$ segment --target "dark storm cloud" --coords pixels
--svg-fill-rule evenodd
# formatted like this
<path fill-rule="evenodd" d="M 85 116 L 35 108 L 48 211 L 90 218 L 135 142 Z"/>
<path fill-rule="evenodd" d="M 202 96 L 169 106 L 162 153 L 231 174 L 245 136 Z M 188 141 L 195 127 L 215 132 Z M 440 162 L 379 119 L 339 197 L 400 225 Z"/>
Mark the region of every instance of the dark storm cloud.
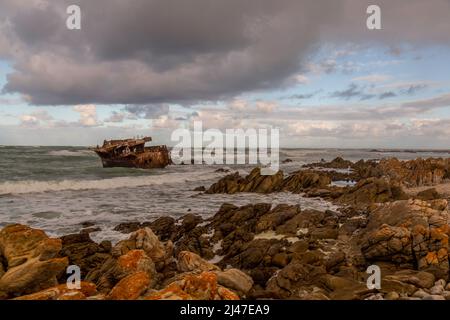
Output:
<path fill-rule="evenodd" d="M 13 62 L 14 70 L 7 78 L 4 93 L 20 92 L 30 103 L 55 105 L 91 103 L 108 104 L 146 104 L 154 106 L 160 103 L 194 103 L 199 101 L 225 99 L 252 90 L 278 87 L 287 84 L 291 76 L 303 70 L 305 61 L 320 42 L 346 43 L 351 42 L 381 42 L 391 45 L 401 42 L 420 44 L 432 43 L 449 44 L 449 18 L 450 2 L 446 0 L 377 1 L 383 12 L 383 30 L 371 32 L 365 28 L 366 10 L 369 1 L 349 0 L 328 1 L 306 0 L 228 0 L 224 1 L 180 0 L 69 0 L 56 1 L 14 0 L 0 0 L 2 8 L 0 16 L 0 54 Z M 66 8 L 68 4 L 79 4 L 82 9 L 82 30 L 70 31 L 65 28 Z M 323 68 L 331 73 L 335 67 L 331 60 Z"/>

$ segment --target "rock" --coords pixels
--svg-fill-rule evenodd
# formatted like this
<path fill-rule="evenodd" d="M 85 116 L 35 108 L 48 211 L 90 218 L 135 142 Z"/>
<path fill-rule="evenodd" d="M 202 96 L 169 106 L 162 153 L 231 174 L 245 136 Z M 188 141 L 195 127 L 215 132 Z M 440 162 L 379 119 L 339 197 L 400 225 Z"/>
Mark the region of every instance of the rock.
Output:
<path fill-rule="evenodd" d="M 178 267 L 179 271 L 183 272 L 196 271 L 206 271 L 219 270 L 219 267 L 204 260 L 198 255 L 194 253 L 187 251 L 183 251 L 178 254 Z"/>
<path fill-rule="evenodd" d="M 413 292 L 412 298 L 413 297 L 422 298 L 420 299 L 424 298 L 424 297 L 429 295 L 429 293 L 428 293 L 422 289 L 417 290 L 414 294 Z"/>
<path fill-rule="evenodd" d="M 267 282 L 266 290 L 271 291 L 277 298 L 286 299 L 298 297 L 302 288 L 314 284 L 322 276 L 326 274 L 326 271 L 324 267 L 319 267 L 300 263 L 296 261 L 293 261 L 281 270 Z"/>
<path fill-rule="evenodd" d="M 380 292 L 388 293 L 394 291 L 400 294 L 400 295 L 405 294 L 409 296 L 416 292 L 418 288 L 411 284 L 403 282 L 398 280 L 394 277 L 388 276 L 384 276 L 386 277 L 382 277 L 381 286 Z"/>
<path fill-rule="evenodd" d="M 376 293 L 378 294 L 371 295 L 364 300 L 384 300 L 383 294 L 379 293 Z"/>
<path fill-rule="evenodd" d="M 380 228 L 370 233 L 362 244 L 361 249 L 366 259 L 370 261 L 380 261 L 384 260 L 391 261 L 398 263 L 405 263 L 413 261 L 412 246 L 412 239 L 410 230 L 404 227 L 393 227 L 383 223 Z"/>
<path fill-rule="evenodd" d="M 80 267 L 82 278 L 92 271 L 101 267 L 105 261 L 111 257 L 109 243 L 104 242 L 103 244 L 99 245 L 92 241 L 88 233 L 82 233 L 78 234 L 74 234 L 61 237 L 62 243 L 62 247 L 60 253 L 60 255 L 67 257 L 70 265 L 76 265 Z M 64 280 L 66 275 L 65 274 L 63 278 Z"/>
<path fill-rule="evenodd" d="M 284 253 L 285 252 L 281 252 L 276 254 L 275 254 L 272 259 L 272 264 L 275 266 L 282 268 L 286 266 L 290 261 L 288 254 Z"/>
<path fill-rule="evenodd" d="M 439 295 L 444 294 L 442 293 L 446 290 L 445 289 L 442 285 L 436 285 L 431 288 L 430 289 L 430 294 L 433 295 Z"/>
<path fill-rule="evenodd" d="M 283 173 L 280 171 L 273 175 L 262 176 L 261 173 L 260 168 L 254 168 L 249 175 L 244 178 L 240 176 L 238 172 L 225 176 L 208 188 L 205 193 L 209 194 L 216 193 L 226 193 L 231 194 L 239 192 L 247 192 L 268 193 L 276 191 L 279 187 L 283 180 Z"/>
<path fill-rule="evenodd" d="M 294 162 L 293 161 L 293 160 L 289 158 L 286 159 L 282 161 L 283 164 L 288 163 Z"/>
<path fill-rule="evenodd" d="M 180 280 L 173 282 L 163 289 L 152 293 L 143 298 L 147 300 L 199 300 L 238 299 L 239 297 L 231 291 L 218 285 L 216 273 L 208 272 L 203 272 L 199 275 L 191 274 L 187 274 Z"/>
<path fill-rule="evenodd" d="M 389 300 L 397 300 L 401 297 L 400 296 L 397 292 L 393 291 L 388 293 L 384 296 L 384 299 Z"/>
<path fill-rule="evenodd" d="M 193 191 L 201 192 L 206 191 L 206 190 L 205 186 L 200 186 L 195 188 L 194 187 Z"/>
<path fill-rule="evenodd" d="M 106 261 L 100 269 L 87 275 L 86 279 L 95 283 L 97 285 L 99 292 L 109 292 L 119 281 L 128 276 L 140 272 L 145 272 L 152 283 L 156 278 L 156 271 L 154 263 L 147 255 L 144 250 L 138 250 L 134 249 L 129 251 L 125 254 L 117 258 L 111 258 Z"/>
<path fill-rule="evenodd" d="M 345 160 L 341 157 L 336 157 L 336 158 L 329 162 L 322 161 L 317 163 L 313 163 L 304 165 L 304 167 L 313 168 L 318 168 L 316 167 L 323 168 L 344 169 L 352 168 L 354 166 L 353 162 L 346 160 Z"/>
<path fill-rule="evenodd" d="M 402 270 L 396 272 L 393 274 L 389 275 L 389 278 L 405 283 L 411 284 L 419 288 L 430 289 L 434 284 L 435 278 L 433 274 L 427 272 L 412 270 Z"/>
<path fill-rule="evenodd" d="M 443 200 L 438 203 L 418 200 L 404 200 L 381 205 L 370 213 L 367 226 L 361 234 L 361 249 L 366 259 L 371 262 L 383 260 L 392 260 L 397 263 L 404 263 L 417 264 L 418 269 L 432 273 L 438 278 L 448 279 L 449 270 L 448 249 L 448 235 L 449 231 L 447 201 Z"/>
<path fill-rule="evenodd" d="M 382 159 L 377 166 L 377 171 L 386 176 L 403 183 L 409 187 L 413 187 L 440 184 L 444 179 L 449 177 L 450 167 L 450 159 L 435 158 L 423 159 L 419 158 L 407 161 L 400 161 L 394 158 L 390 159 Z"/>
<path fill-rule="evenodd" d="M 33 229 L 23 225 L 16 224 L 7 226 L 0 231 L 0 249 L 7 263 L 8 268 L 0 280 L 0 295 L 15 297 L 39 291 L 57 285 L 57 278 L 61 273 L 65 271 L 68 264 L 68 258 L 56 258 L 62 246 L 60 239 L 55 239 L 49 238 L 42 230 Z"/>
<path fill-rule="evenodd" d="M 112 251 L 113 255 L 117 257 L 121 255 L 125 254 L 130 250 L 139 249 L 143 250 L 150 259 L 156 264 L 161 262 L 163 266 L 172 255 L 173 250 L 173 246 L 171 242 L 166 243 L 166 245 L 160 242 L 157 236 L 153 232 L 150 228 L 144 228 L 136 231 L 131 234 L 129 240 L 123 240 L 117 243 L 114 247 Z"/>
<path fill-rule="evenodd" d="M 383 178 L 366 178 L 368 179 L 361 180 L 353 187 L 348 189 L 338 200 L 339 203 L 351 205 L 357 207 L 361 207 L 376 203 L 383 203 L 398 200 L 407 199 L 407 196 L 398 182 Z"/>
<path fill-rule="evenodd" d="M 99 227 L 88 227 L 90 228 L 85 228 L 81 230 L 80 231 L 81 234 L 88 234 L 101 231 L 101 228 Z"/>
<path fill-rule="evenodd" d="M 256 225 L 255 230 L 256 233 L 259 233 L 270 230 L 274 230 L 280 225 L 281 225 L 301 212 L 300 206 L 292 206 L 284 204 L 278 205 L 268 213 L 260 217 Z"/>
<path fill-rule="evenodd" d="M 315 188 L 318 189 L 323 189 L 329 186 L 331 182 L 331 178 L 325 173 L 321 172 L 315 172 L 306 170 L 302 170 L 293 173 L 284 180 L 279 188 L 280 190 L 285 191 L 289 191 L 293 193 L 300 193 L 307 189 Z"/>
<path fill-rule="evenodd" d="M 447 284 L 445 288 L 446 291 L 450 291 L 450 282 L 448 283 Z"/>
<path fill-rule="evenodd" d="M 241 293 L 245 295 L 249 292 L 253 285 L 253 282 L 252 278 L 243 272 L 237 269 L 228 269 L 224 271 L 217 271 L 213 272 L 217 275 L 217 280 L 219 284 L 225 287 L 236 291 Z"/>
<path fill-rule="evenodd" d="M 428 295 L 424 297 L 423 296 L 422 300 L 446 300 L 443 296 L 437 295 Z"/>
<path fill-rule="evenodd" d="M 139 230 L 142 226 L 140 222 L 123 222 L 116 226 L 113 230 L 116 231 L 127 234 Z"/>
<path fill-rule="evenodd" d="M 139 271 L 131 274 L 125 277 L 117 283 L 111 291 L 106 297 L 106 299 L 111 300 L 134 300 L 141 296 L 149 287 L 151 282 L 148 273 L 143 271 Z"/>
<path fill-rule="evenodd" d="M 161 217 L 155 220 L 147 225 L 146 223 L 143 223 L 144 226 L 148 226 L 160 239 L 162 241 L 166 241 L 172 238 L 172 237 L 176 230 L 175 224 L 175 220 L 174 218 L 165 216 L 166 217 Z"/>
<path fill-rule="evenodd" d="M 80 283 L 81 289 L 69 289 L 66 284 L 62 284 L 31 294 L 18 297 L 13 300 L 83 300 L 91 296 L 95 295 L 97 292 L 95 284 L 88 282 L 83 281 Z"/>
<path fill-rule="evenodd" d="M 416 198 L 422 200 L 433 200 L 442 198 L 442 197 L 435 188 L 430 188 L 417 193 Z"/>
<path fill-rule="evenodd" d="M 440 279 L 435 282 L 435 286 L 440 286 L 445 287 L 447 282 L 445 281 L 447 280 L 441 279 Z"/>

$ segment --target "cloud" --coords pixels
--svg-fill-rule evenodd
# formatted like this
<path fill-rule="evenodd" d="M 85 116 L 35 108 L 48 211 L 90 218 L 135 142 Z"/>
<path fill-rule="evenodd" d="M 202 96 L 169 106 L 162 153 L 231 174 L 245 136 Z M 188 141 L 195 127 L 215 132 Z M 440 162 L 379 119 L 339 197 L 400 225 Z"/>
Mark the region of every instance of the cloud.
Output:
<path fill-rule="evenodd" d="M 263 113 L 270 113 L 274 112 L 277 107 L 277 105 L 275 102 L 259 101 L 255 103 L 256 110 Z"/>
<path fill-rule="evenodd" d="M 103 121 L 107 122 L 120 123 L 124 121 L 127 117 L 127 114 L 123 112 L 121 112 L 113 111 L 111 115 Z"/>
<path fill-rule="evenodd" d="M 380 74 L 369 74 L 371 75 L 357 77 L 353 78 L 353 81 L 362 81 L 372 83 L 377 83 L 384 82 L 392 78 L 390 77 L 392 76 Z"/>
<path fill-rule="evenodd" d="M 124 108 L 124 112 L 125 111 L 138 118 L 151 119 L 155 119 L 168 114 L 170 110 L 169 106 L 166 104 L 159 104 L 155 105 L 129 105 Z"/>
<path fill-rule="evenodd" d="M 303 100 L 312 98 L 318 94 L 319 93 L 323 91 L 321 89 L 313 92 L 312 92 L 300 94 L 295 94 L 284 98 L 287 99 L 292 99 Z"/>
<path fill-rule="evenodd" d="M 80 117 L 79 121 L 78 123 L 83 126 L 87 127 L 98 126 L 102 124 L 98 119 L 97 116 L 96 106 L 94 105 L 78 105 L 73 107 L 73 110 L 79 113 Z"/>
<path fill-rule="evenodd" d="M 193 103 L 231 99 L 243 93 L 289 85 L 294 75 L 305 73 L 308 68 L 306 63 L 313 52 L 323 43 L 374 43 L 392 45 L 405 42 L 413 45 L 450 44 L 449 2 L 445 0 L 378 1 L 383 13 L 383 29 L 373 33 L 365 28 L 366 9 L 370 0 L 338 0 L 325 3 L 312 0 L 234 0 L 205 2 L 201 0 L 184 0 L 182 7 L 176 0 L 130 0 L 126 2 L 118 0 L 75 0 L 82 7 L 82 30 L 70 31 L 65 28 L 66 8 L 74 0 L 48 1 L 3 0 L 0 15 L 0 55 L 9 59 L 15 68 L 8 76 L 4 92 L 22 94 L 31 104 L 40 105 L 129 104 L 156 106 L 161 103 Z M 337 65 L 334 56 L 321 62 L 319 68 L 325 72 L 335 72 Z M 347 62 L 338 68 L 344 72 L 352 72 L 359 67 L 355 63 Z"/>
<path fill-rule="evenodd" d="M 391 91 L 386 92 L 382 93 L 379 95 L 379 99 L 382 100 L 388 98 L 396 97 L 397 95 L 397 94 Z"/>
<path fill-rule="evenodd" d="M 29 114 L 24 114 L 20 116 L 19 117 L 20 122 L 21 126 L 38 126 L 42 123 L 47 123 L 55 119 L 45 110 L 43 110 L 39 109 Z"/>
<path fill-rule="evenodd" d="M 349 100 L 353 98 L 357 98 L 360 100 L 366 100 L 371 99 L 376 96 L 373 94 L 365 93 L 364 88 L 359 87 L 359 86 L 354 83 L 352 83 L 347 87 L 349 88 L 339 91 L 335 91 L 331 93 L 330 93 L 329 97 L 334 98 L 342 99 L 345 100 Z"/>

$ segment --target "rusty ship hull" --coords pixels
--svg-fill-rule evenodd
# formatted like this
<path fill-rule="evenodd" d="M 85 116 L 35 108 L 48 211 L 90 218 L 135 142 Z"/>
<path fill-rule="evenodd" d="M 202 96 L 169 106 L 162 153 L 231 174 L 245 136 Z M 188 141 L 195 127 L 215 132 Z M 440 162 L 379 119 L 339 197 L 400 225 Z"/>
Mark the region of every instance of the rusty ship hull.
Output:
<path fill-rule="evenodd" d="M 103 146 L 94 148 L 91 149 L 100 157 L 104 168 L 118 167 L 137 168 L 147 169 L 158 168 L 163 168 L 172 163 L 168 148 L 164 145 L 145 147 L 146 142 L 151 141 L 150 136 L 142 139 L 134 139 L 116 140 L 104 141 Z"/>

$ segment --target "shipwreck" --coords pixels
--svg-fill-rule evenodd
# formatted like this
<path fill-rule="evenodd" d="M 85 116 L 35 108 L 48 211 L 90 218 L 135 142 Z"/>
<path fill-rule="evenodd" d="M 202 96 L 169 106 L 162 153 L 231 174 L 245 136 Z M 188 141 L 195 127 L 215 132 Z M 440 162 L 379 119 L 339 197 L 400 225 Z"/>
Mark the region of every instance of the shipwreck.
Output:
<path fill-rule="evenodd" d="M 163 168 L 172 163 L 169 151 L 166 145 L 151 146 L 147 147 L 144 145 L 148 142 L 152 141 L 152 137 L 145 137 L 140 139 L 109 140 L 105 140 L 102 146 L 98 146 L 95 148 L 91 148 L 101 159 L 104 168 L 111 167 L 129 167 L 146 169 L 155 168 Z"/>

